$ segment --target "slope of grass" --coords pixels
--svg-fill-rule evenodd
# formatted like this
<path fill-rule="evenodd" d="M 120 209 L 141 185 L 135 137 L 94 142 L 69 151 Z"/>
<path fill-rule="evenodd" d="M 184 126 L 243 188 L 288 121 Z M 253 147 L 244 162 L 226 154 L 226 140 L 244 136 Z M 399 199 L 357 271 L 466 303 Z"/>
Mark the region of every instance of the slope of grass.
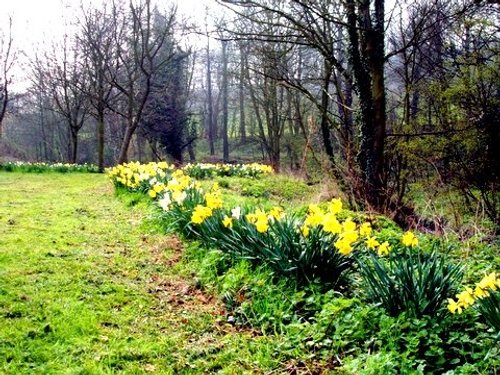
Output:
<path fill-rule="evenodd" d="M 284 360 L 279 354 L 280 338 L 260 336 L 249 330 L 238 329 L 226 323 L 227 318 L 222 306 L 196 288 L 196 280 L 179 276 L 177 262 L 183 244 L 178 239 L 163 235 L 145 220 L 149 207 L 133 200 L 131 209 L 123 200 L 114 199 L 112 188 L 104 176 L 84 174 L 40 174 L 0 173 L 0 374 L 97 374 L 120 373 L 132 374 L 153 373 L 262 373 L 278 368 Z"/>

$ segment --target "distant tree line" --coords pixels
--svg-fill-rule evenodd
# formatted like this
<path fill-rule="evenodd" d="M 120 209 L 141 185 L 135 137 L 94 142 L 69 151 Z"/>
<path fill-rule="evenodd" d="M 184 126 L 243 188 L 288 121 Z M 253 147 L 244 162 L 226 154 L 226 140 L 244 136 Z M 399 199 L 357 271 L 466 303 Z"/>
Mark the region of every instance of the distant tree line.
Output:
<path fill-rule="evenodd" d="M 157 153 L 160 148 L 177 163 L 182 163 L 182 152 L 190 140 L 186 130 L 188 118 L 187 105 L 189 51 L 182 51 L 176 39 L 177 23 L 175 7 L 162 11 L 152 5 L 150 0 L 128 2 L 113 1 L 100 8 L 80 8 L 77 28 L 72 34 L 66 33 L 61 41 L 54 41 L 52 47 L 38 53 L 31 63 L 31 88 L 17 102 L 16 116 L 10 126 L 13 139 L 33 157 L 46 160 L 65 160 L 70 162 L 95 161 L 102 170 L 105 165 L 127 162 L 132 142 L 136 154 L 145 153 L 146 141 Z M 83 141 L 84 148 L 78 148 Z"/>

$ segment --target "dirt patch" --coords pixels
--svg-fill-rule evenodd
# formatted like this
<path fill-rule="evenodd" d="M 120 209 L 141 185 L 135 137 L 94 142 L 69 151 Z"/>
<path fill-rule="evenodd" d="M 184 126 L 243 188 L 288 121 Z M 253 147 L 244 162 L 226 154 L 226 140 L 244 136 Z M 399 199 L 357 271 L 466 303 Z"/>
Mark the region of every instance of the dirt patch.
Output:
<path fill-rule="evenodd" d="M 148 286 L 148 292 L 156 298 L 158 311 L 168 312 L 176 316 L 182 324 L 189 324 L 193 317 L 198 317 L 205 314 L 212 317 L 210 333 L 223 336 L 233 333 L 243 333 L 251 337 L 263 335 L 260 331 L 237 323 L 229 310 L 228 312 L 223 303 L 216 297 L 205 292 L 195 277 L 191 279 L 175 274 L 166 272 L 153 274 L 147 282 Z M 154 236 L 150 237 L 144 236 L 143 240 L 149 247 L 153 263 L 165 266 L 169 269 L 181 260 L 184 249 L 183 243 L 176 235 L 158 238 Z"/>
<path fill-rule="evenodd" d="M 176 275 L 155 274 L 148 280 L 148 291 L 159 299 L 161 305 L 166 305 L 170 311 L 176 308 L 189 311 L 193 310 L 207 312 L 217 316 L 226 314 L 221 304 L 217 301 L 215 297 L 204 293 L 195 279 L 188 281 Z M 142 240 L 149 248 L 152 258 L 152 263 L 163 265 L 170 269 L 181 260 L 184 249 L 182 241 L 175 235 L 154 237 L 143 236 Z"/>
<path fill-rule="evenodd" d="M 155 264 L 161 264 L 170 267 L 178 263 L 181 258 L 184 249 L 182 241 L 176 235 L 162 236 L 151 236 L 144 235 L 141 239 L 145 245 L 147 245 L 151 253 L 153 262 Z"/>
<path fill-rule="evenodd" d="M 182 307 L 189 310 L 202 308 L 204 306 L 214 307 L 217 303 L 214 297 L 209 295 L 204 294 L 201 290 L 179 278 L 164 279 L 159 275 L 154 275 L 149 282 L 150 286 L 148 290 L 158 298 L 172 306 Z"/>

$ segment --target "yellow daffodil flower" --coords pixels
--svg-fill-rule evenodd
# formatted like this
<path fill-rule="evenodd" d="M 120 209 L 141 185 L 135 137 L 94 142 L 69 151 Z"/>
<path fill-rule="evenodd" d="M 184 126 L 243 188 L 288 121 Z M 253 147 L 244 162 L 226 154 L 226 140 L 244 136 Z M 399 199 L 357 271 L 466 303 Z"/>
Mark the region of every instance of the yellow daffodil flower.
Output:
<path fill-rule="evenodd" d="M 206 193 L 204 197 L 206 202 L 206 206 L 212 208 L 210 209 L 215 209 L 222 208 L 223 206 L 223 202 L 218 192 L 213 192 L 209 193 Z"/>
<path fill-rule="evenodd" d="M 373 250 L 377 248 L 380 244 L 375 237 L 368 237 L 366 241 L 365 242 L 366 247 L 371 250 Z"/>
<path fill-rule="evenodd" d="M 344 232 L 351 232 L 356 231 L 356 224 L 357 223 L 353 222 L 351 218 L 349 218 L 345 220 L 342 225 L 343 227 Z"/>
<path fill-rule="evenodd" d="M 360 235 L 360 236 L 365 237 L 365 236 L 367 237 L 371 235 L 372 229 L 371 224 L 368 222 L 366 222 L 362 224 L 359 229 Z"/>
<path fill-rule="evenodd" d="M 388 241 L 384 241 L 378 248 L 377 251 L 379 256 L 383 256 L 388 255 L 390 250 L 390 246 Z"/>
<path fill-rule="evenodd" d="M 281 220 L 284 216 L 284 212 L 282 208 L 276 206 L 271 209 L 270 212 L 269 211 L 271 217 L 275 220 Z"/>
<path fill-rule="evenodd" d="M 233 224 L 233 220 L 232 217 L 225 216 L 222 222 L 225 228 L 232 228 Z"/>
<path fill-rule="evenodd" d="M 337 234 L 341 233 L 342 229 L 342 226 L 333 213 L 329 212 L 329 213 L 325 214 L 322 221 L 323 229 L 325 232 L 333 234 Z"/>
<path fill-rule="evenodd" d="M 333 214 L 338 214 L 342 209 L 342 202 L 339 197 L 334 199 L 333 198 L 329 205 L 329 212 Z"/>
<path fill-rule="evenodd" d="M 352 243 L 358 240 L 359 236 L 358 231 L 354 230 L 352 231 L 346 231 L 341 233 L 340 235 L 340 239 L 342 239 L 351 244 Z"/>
<path fill-rule="evenodd" d="M 466 308 L 474 304 L 474 301 L 473 292 L 471 288 L 466 288 L 466 290 L 465 290 L 460 293 L 456 295 L 458 302 L 462 307 Z"/>
<path fill-rule="evenodd" d="M 493 272 L 483 278 L 478 284 L 479 287 L 484 290 L 488 289 L 495 290 L 497 289 L 498 282 L 496 276 L 496 274 L 497 273 Z"/>
<path fill-rule="evenodd" d="M 263 220 L 259 219 L 255 224 L 256 228 L 259 233 L 263 233 L 267 232 L 267 231 L 269 227 L 267 220 L 267 217 L 266 220 Z"/>
<path fill-rule="evenodd" d="M 404 245 L 410 247 L 414 247 L 418 245 L 418 240 L 414 234 L 412 232 L 408 231 L 404 233 L 401 240 Z"/>
<path fill-rule="evenodd" d="M 338 249 L 339 253 L 345 256 L 349 255 L 353 250 L 353 249 L 350 243 L 343 239 L 339 239 L 335 242 L 334 246 Z"/>
<path fill-rule="evenodd" d="M 457 313 L 460 314 L 462 313 L 462 306 L 456 301 L 450 298 L 448 300 L 448 310 L 453 314 Z"/>
<path fill-rule="evenodd" d="M 301 234 L 305 237 L 308 237 L 310 232 L 310 228 L 307 226 L 305 225 L 300 228 L 300 230 Z"/>
<path fill-rule="evenodd" d="M 487 290 L 483 289 L 479 286 L 479 285 L 475 287 L 473 295 L 476 298 L 482 298 L 487 297 L 489 296 L 489 292 Z"/>
<path fill-rule="evenodd" d="M 212 215 L 212 209 L 201 205 L 197 205 L 194 210 L 192 214 L 191 221 L 195 224 L 199 224 L 203 223 L 204 220 Z"/>

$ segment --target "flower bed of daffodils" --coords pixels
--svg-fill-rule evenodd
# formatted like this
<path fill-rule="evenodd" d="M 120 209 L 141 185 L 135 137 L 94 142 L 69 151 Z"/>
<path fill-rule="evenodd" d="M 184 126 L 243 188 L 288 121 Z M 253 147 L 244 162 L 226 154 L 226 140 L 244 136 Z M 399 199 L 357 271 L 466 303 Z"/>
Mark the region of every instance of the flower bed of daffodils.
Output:
<path fill-rule="evenodd" d="M 353 272 L 360 276 L 369 298 L 384 307 L 392 316 L 404 312 L 414 316 L 432 315 L 443 311 L 446 305 L 450 313 L 459 313 L 471 306 L 477 306 L 479 311 L 493 328 L 500 332 L 499 313 L 499 294 L 500 281 L 495 272 L 486 275 L 477 285 L 475 289 L 467 288 L 456 295 L 462 276 L 462 267 L 448 260 L 435 248 L 423 250 L 419 243 L 419 239 L 411 232 L 400 234 L 376 232 L 376 224 L 346 216 L 340 198 L 319 204 L 310 204 L 305 214 L 286 212 L 280 206 L 265 210 L 261 207 L 229 207 L 225 205 L 220 187 L 216 182 L 207 190 L 203 189 L 199 180 L 219 176 L 236 176 L 254 178 L 273 173 L 271 168 L 262 164 L 239 165 L 209 164 L 191 164 L 179 169 L 165 163 L 140 164 L 136 162 L 117 166 L 107 171 L 115 186 L 149 195 L 159 207 L 161 219 L 174 229 L 187 237 L 196 238 L 208 246 L 217 248 L 236 259 L 245 259 L 257 264 L 264 264 L 277 273 L 296 279 L 298 283 L 318 282 L 330 288 L 338 288 L 351 282 Z"/>
<path fill-rule="evenodd" d="M 96 173 L 98 172 L 98 166 L 91 164 L 54 163 L 36 162 L 27 162 L 17 161 L 13 162 L 0 163 L 0 171 L 15 172 L 41 173 L 48 172 L 69 173 L 73 172 Z"/>

